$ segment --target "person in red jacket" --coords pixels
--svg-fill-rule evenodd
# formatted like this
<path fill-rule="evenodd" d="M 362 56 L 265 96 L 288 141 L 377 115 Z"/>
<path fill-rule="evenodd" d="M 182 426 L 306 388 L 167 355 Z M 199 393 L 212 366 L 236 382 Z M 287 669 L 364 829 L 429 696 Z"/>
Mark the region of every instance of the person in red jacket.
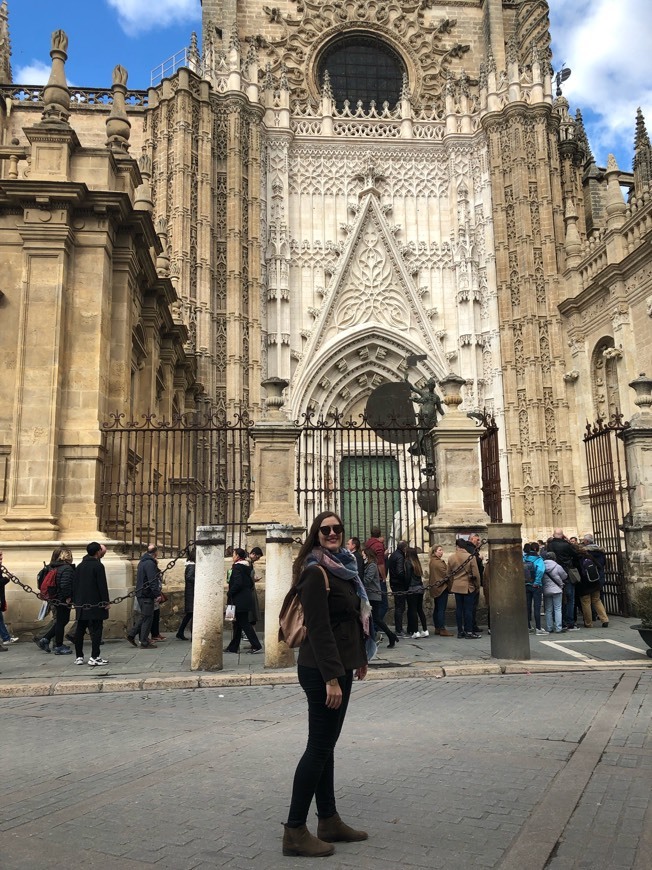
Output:
<path fill-rule="evenodd" d="M 370 536 L 364 544 L 364 549 L 370 549 L 376 554 L 378 569 L 381 581 L 386 580 L 385 555 L 385 547 L 384 538 L 381 534 L 381 529 L 378 527 L 372 527 L 370 531 Z"/>

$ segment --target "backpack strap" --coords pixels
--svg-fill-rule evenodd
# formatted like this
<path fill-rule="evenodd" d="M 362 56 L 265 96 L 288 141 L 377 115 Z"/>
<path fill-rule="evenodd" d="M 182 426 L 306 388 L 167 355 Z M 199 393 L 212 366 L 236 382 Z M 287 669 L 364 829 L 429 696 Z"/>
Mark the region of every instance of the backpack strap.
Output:
<path fill-rule="evenodd" d="M 330 591 L 330 587 L 328 575 L 327 571 L 320 565 L 318 565 L 319 569 L 321 570 L 324 576 L 326 590 L 328 594 Z"/>

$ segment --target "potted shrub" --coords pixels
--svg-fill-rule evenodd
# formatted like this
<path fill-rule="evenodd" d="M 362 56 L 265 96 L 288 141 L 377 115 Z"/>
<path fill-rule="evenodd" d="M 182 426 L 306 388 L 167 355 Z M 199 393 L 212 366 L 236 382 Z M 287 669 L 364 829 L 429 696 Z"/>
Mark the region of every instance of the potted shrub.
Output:
<path fill-rule="evenodd" d="M 632 626 L 632 628 L 638 630 L 642 640 L 648 645 L 647 655 L 652 658 L 652 586 L 645 586 L 638 591 L 634 597 L 634 604 L 636 612 L 641 620 L 640 624 Z"/>

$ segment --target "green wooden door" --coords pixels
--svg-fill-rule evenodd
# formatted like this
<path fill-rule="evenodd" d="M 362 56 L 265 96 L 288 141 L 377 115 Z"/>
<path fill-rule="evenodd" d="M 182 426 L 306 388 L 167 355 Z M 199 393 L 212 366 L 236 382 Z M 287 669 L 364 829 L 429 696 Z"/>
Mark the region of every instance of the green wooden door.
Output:
<path fill-rule="evenodd" d="M 340 498 L 342 519 L 347 537 L 356 536 L 363 542 L 368 538 L 371 526 L 379 526 L 387 541 L 392 532 L 396 513 L 401 510 L 399 462 L 394 457 L 343 457 L 340 463 Z"/>

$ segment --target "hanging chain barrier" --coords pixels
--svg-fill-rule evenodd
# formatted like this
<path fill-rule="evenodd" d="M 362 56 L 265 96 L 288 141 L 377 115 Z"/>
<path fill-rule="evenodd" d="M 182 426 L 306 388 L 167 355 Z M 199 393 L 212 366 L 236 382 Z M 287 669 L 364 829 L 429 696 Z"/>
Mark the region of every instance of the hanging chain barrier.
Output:
<path fill-rule="evenodd" d="M 0 574 L 9 581 L 19 586 L 26 592 L 34 595 L 41 601 L 53 606 L 62 605 L 68 607 L 73 607 L 79 610 L 87 610 L 93 608 L 107 608 L 112 605 L 121 603 L 126 600 L 136 597 L 136 589 L 109 601 L 102 601 L 91 604 L 87 603 L 79 605 L 53 598 L 43 598 L 39 590 L 33 588 L 28 584 L 23 582 L 3 565 L 0 565 Z M 173 568 L 178 560 L 189 554 L 195 545 L 195 540 L 189 541 L 184 548 L 180 550 L 174 558 L 169 561 L 165 568 L 160 571 L 157 576 L 162 583 L 165 574 Z"/>

